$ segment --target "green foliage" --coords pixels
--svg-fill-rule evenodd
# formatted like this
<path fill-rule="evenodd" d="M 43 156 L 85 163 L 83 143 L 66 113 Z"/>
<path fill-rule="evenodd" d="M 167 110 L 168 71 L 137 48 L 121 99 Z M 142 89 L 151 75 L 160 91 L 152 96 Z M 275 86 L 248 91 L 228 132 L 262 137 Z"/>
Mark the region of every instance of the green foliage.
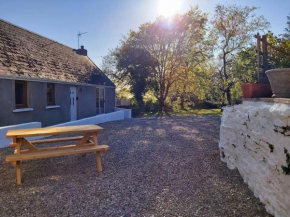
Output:
<path fill-rule="evenodd" d="M 287 27 L 285 29 L 285 33 L 283 34 L 283 38 L 287 40 L 290 40 L 290 13 L 288 17 L 287 15 L 287 24 L 286 22 Z"/>
<path fill-rule="evenodd" d="M 254 33 L 260 30 L 263 31 L 270 25 L 263 16 L 255 16 L 256 7 L 241 6 L 233 5 L 217 5 L 215 8 L 215 13 L 212 22 L 212 28 L 211 33 L 212 37 L 216 39 L 216 49 L 219 53 L 216 73 L 217 73 L 216 81 L 220 81 L 218 87 L 222 93 L 222 105 L 226 99 L 229 105 L 236 101 L 232 99 L 232 89 L 238 81 L 236 70 L 234 70 L 234 64 L 238 64 L 238 66 L 245 70 L 242 63 L 237 63 L 236 58 L 244 58 L 237 54 L 244 55 L 242 52 L 250 45 L 253 40 Z"/>
<path fill-rule="evenodd" d="M 231 89 L 232 100 L 232 104 L 240 104 L 242 101 L 242 97 L 241 84 L 238 80 L 238 82 L 234 84 L 234 85 Z"/>
<path fill-rule="evenodd" d="M 254 83 L 258 81 L 258 74 L 257 59 L 256 48 L 257 47 L 254 46 L 247 48 L 237 54 L 236 57 L 231 66 L 231 71 L 232 69 L 233 76 L 238 82 L 243 83 Z"/>
<path fill-rule="evenodd" d="M 257 8 L 253 7 L 232 5 L 219 5 L 215 6 L 215 12 L 209 30 L 207 16 L 196 7 L 192 7 L 186 14 L 178 14 L 170 18 L 159 17 L 155 21 L 142 24 L 137 31 L 131 31 L 120 41 L 120 45 L 103 59 L 103 70 L 117 85 L 119 98 L 130 99 L 133 106 L 133 115 L 139 115 L 160 113 L 175 114 L 198 114 L 203 112 L 194 108 L 201 106 L 219 108 L 227 104 L 236 104 L 242 101 L 241 83 L 254 83 L 258 81 L 258 76 L 257 56 L 254 35 L 259 31 L 265 31 L 270 26 L 264 17 L 255 15 Z M 290 67 L 290 60 L 289 56 L 290 50 L 290 14 L 287 18 L 287 26 L 282 38 L 275 36 L 269 31 L 267 40 L 280 51 L 275 53 L 271 47 L 267 50 L 270 56 L 269 63 L 272 68 L 283 67 Z"/>
<path fill-rule="evenodd" d="M 268 60 L 270 68 L 289 68 L 290 66 L 290 37 L 289 39 L 285 38 L 280 38 L 276 36 L 271 32 L 269 31 L 267 35 L 268 39 L 268 41 L 271 45 L 273 45 L 268 48 L 268 54 L 269 58 Z M 271 47 L 274 46 L 275 46 L 275 50 Z"/>
<path fill-rule="evenodd" d="M 186 87 L 192 87 L 192 83 L 201 83 L 195 86 L 195 90 L 202 90 L 201 86 L 202 82 L 200 77 L 194 81 L 195 74 L 206 70 L 201 70 L 198 68 L 204 61 L 209 56 L 207 47 L 209 47 L 205 42 L 205 27 L 208 17 L 195 7 L 185 14 L 175 16 L 167 19 L 163 17 L 159 17 L 155 22 L 142 24 L 137 31 L 131 31 L 123 40 L 118 48 L 110 53 L 111 57 L 104 58 L 108 62 L 103 65 L 115 64 L 116 70 L 111 70 L 110 66 L 106 67 L 108 74 L 113 71 L 113 77 L 118 78 L 123 81 L 126 80 L 140 107 L 142 107 L 144 94 L 149 90 L 154 94 L 159 104 L 159 111 L 163 111 L 167 108 L 166 103 L 170 92 L 173 93 L 172 88 L 175 88 L 177 92 L 183 92 L 188 93 L 194 91 Z M 203 95 L 202 91 L 199 95 Z"/>
<path fill-rule="evenodd" d="M 126 84 L 130 86 L 130 90 L 134 95 L 137 102 L 140 107 L 143 107 L 143 97 L 148 90 L 149 82 L 148 78 L 149 78 L 152 71 L 151 67 L 155 67 L 156 64 L 147 50 L 142 48 L 138 42 L 133 38 L 134 32 L 131 31 L 129 35 L 128 40 L 122 42 L 122 46 L 111 53 L 112 56 L 115 60 L 117 73 L 114 74 L 117 79 L 122 80 L 127 80 Z"/>
<path fill-rule="evenodd" d="M 131 97 L 133 97 L 129 87 L 125 87 L 121 89 L 117 92 L 117 98 L 120 99 L 124 99 L 129 100 L 133 98 Z"/>
<path fill-rule="evenodd" d="M 187 116 L 204 115 L 210 115 L 221 116 L 222 114 L 222 113 L 221 109 L 191 109 L 193 108 L 181 109 L 180 107 L 178 108 L 163 114 L 174 116 Z M 153 116 L 158 114 L 158 112 L 156 111 L 145 111 L 142 115 L 146 117 L 147 116 Z"/>
<path fill-rule="evenodd" d="M 247 48 L 240 52 L 236 54 L 236 58 L 234 60 L 231 64 L 229 70 L 231 70 L 232 80 L 233 80 L 233 84 L 230 89 L 231 93 L 231 104 L 237 104 L 241 103 L 242 99 L 242 97 L 241 84 L 246 83 L 256 83 L 258 80 L 257 56 L 256 52 L 256 48 L 254 46 Z"/>
<path fill-rule="evenodd" d="M 177 109 L 179 110 L 174 110 L 171 112 L 169 113 L 172 115 L 183 116 L 200 115 L 216 115 L 221 116 L 222 114 L 221 109 Z"/>

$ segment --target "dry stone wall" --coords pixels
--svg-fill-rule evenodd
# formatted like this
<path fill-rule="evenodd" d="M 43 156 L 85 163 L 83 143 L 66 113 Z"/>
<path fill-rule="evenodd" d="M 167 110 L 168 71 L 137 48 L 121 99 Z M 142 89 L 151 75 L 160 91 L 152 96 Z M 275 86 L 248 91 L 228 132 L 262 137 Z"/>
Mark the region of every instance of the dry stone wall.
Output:
<path fill-rule="evenodd" d="M 221 125 L 219 146 L 220 150 L 221 160 L 226 163 L 230 169 L 238 169 L 244 180 L 249 187 L 265 206 L 268 212 L 276 216 L 290 216 L 290 104 L 283 103 L 244 101 L 243 104 L 224 108 Z"/>

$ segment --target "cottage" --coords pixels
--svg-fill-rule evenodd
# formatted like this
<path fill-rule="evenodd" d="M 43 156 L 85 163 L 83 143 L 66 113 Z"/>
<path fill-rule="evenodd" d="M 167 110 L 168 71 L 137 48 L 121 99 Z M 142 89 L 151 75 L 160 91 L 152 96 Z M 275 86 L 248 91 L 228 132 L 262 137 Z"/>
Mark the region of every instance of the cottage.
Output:
<path fill-rule="evenodd" d="M 115 109 L 115 85 L 92 61 L 87 55 L 87 51 L 83 46 L 76 50 L 30 31 L 14 25 L 3 20 L 0 20 L 0 100 L 1 104 L 0 113 L 0 126 L 12 125 L 36 121 L 42 123 L 42 126 L 48 126 L 93 116 L 99 114 L 113 112 Z"/>

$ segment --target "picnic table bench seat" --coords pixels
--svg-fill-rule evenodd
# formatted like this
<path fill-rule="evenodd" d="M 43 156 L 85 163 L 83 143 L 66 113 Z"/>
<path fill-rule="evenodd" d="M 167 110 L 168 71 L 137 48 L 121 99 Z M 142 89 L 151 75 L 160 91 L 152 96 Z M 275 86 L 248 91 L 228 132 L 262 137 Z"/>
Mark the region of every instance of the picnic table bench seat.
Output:
<path fill-rule="evenodd" d="M 17 184 L 20 185 L 21 183 L 21 161 L 45 158 L 63 156 L 74 154 L 84 154 L 92 152 L 96 153 L 97 163 L 97 168 L 98 172 L 102 172 L 102 168 L 100 155 L 109 149 L 109 146 L 105 145 L 98 145 L 97 136 L 104 129 L 96 125 L 83 125 L 81 126 L 55 127 L 43 128 L 25 129 L 13 130 L 9 130 L 6 135 L 7 138 L 12 138 L 13 142 L 9 145 L 15 148 L 14 155 L 10 155 L 6 156 L 6 162 L 11 162 L 17 169 Z M 60 138 L 54 138 L 30 141 L 29 141 L 24 137 L 46 136 L 50 136 L 68 134 L 74 134 L 77 133 L 84 133 L 84 136 L 79 136 Z M 69 141 L 76 141 L 76 144 L 72 145 L 68 145 L 55 147 L 50 147 L 40 148 L 35 146 L 36 144 L 68 142 Z"/>
<path fill-rule="evenodd" d="M 108 150 L 110 146 L 105 145 L 101 145 L 95 146 L 94 145 L 85 147 L 77 147 L 73 145 L 73 147 L 68 146 L 64 146 L 61 148 L 51 150 L 47 149 L 42 150 L 35 152 L 23 153 L 19 155 L 10 155 L 6 156 L 6 162 L 11 162 L 29 160 L 45 158 L 63 156 L 75 154 L 83 154 L 93 152 L 104 152 Z M 67 149 L 64 148 L 67 147 Z"/>

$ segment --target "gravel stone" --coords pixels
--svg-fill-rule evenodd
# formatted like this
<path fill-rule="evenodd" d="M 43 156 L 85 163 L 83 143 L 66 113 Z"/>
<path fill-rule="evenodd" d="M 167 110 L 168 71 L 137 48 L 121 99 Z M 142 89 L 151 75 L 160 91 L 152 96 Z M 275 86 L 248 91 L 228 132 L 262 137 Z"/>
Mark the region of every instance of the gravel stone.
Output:
<path fill-rule="evenodd" d="M 96 154 L 76 155 L 27 161 L 22 162 L 22 179 L 23 183 L 20 187 L 16 185 L 16 169 L 9 163 L 5 163 L 5 156 L 14 152 L 12 148 L 0 149 L 0 216 L 159 216 L 232 216 L 270 216 L 266 212 L 264 207 L 248 188 L 237 170 L 229 170 L 225 163 L 221 162 L 218 149 L 220 117 L 214 116 L 168 116 L 130 119 L 122 121 L 99 124 L 106 129 L 99 135 L 99 144 L 106 144 L 111 147 L 102 158 L 103 172 L 99 174 L 96 169 Z M 38 146 L 51 146 L 57 144 L 46 144 Z"/>

